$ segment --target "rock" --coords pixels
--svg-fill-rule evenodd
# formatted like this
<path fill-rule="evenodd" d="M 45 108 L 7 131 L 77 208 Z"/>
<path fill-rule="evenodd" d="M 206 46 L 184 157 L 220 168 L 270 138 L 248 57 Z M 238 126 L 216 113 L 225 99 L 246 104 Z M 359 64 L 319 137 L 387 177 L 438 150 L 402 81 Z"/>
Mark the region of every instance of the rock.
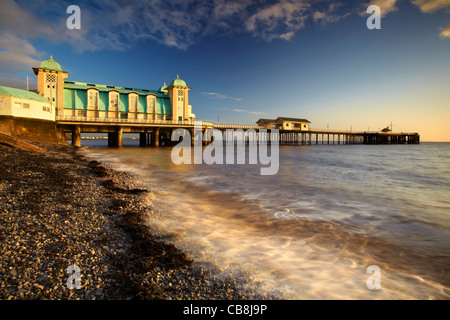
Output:
<path fill-rule="evenodd" d="M 40 290 L 43 290 L 44 288 L 45 287 L 37 283 L 34 283 L 33 286 Z"/>

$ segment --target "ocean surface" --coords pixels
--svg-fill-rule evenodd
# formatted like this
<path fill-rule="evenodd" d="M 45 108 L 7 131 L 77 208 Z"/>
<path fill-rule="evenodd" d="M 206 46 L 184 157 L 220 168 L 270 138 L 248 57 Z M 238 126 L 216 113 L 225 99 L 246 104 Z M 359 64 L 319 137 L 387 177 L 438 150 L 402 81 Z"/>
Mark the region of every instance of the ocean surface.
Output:
<path fill-rule="evenodd" d="M 419 145 L 337 145 L 279 146 L 279 172 L 272 176 L 260 176 L 260 165 L 173 164 L 171 160 L 172 147 L 139 147 L 131 145 L 118 148 L 103 147 L 104 141 L 82 141 L 83 145 L 91 145 L 81 150 L 89 157 L 106 162 L 114 168 L 134 174 L 152 190 L 149 198 L 156 216 L 148 223 L 157 231 L 170 236 L 173 242 L 201 264 L 217 268 L 221 275 L 243 276 L 249 280 L 248 288 L 284 299 L 450 299 L 450 143 L 423 143 Z"/>

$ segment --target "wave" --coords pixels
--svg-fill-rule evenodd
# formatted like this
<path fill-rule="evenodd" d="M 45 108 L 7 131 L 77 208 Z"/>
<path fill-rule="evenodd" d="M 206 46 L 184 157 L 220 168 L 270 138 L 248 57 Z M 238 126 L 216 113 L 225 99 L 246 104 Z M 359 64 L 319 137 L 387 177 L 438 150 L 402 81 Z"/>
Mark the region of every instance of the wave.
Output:
<path fill-rule="evenodd" d="M 134 172 L 150 185 L 155 192 L 151 200 L 156 213 L 148 223 L 155 231 L 168 235 L 170 240 L 187 252 L 199 263 L 216 268 L 223 275 L 243 275 L 248 278 L 250 287 L 289 299 L 448 299 L 450 295 L 450 277 L 449 234 L 443 218 L 426 203 L 445 207 L 445 203 L 436 198 L 420 199 L 425 207 L 418 207 L 419 199 L 414 199 L 415 194 L 389 180 L 391 187 L 384 188 L 383 184 L 370 173 L 363 177 L 370 177 L 370 190 L 358 183 L 349 185 L 341 172 L 322 163 L 321 173 L 304 171 L 306 163 L 319 155 L 309 149 L 308 153 L 314 155 L 306 160 L 294 156 L 292 149 L 282 149 L 288 153 L 281 163 L 279 175 L 269 178 L 255 175 L 244 166 L 235 166 L 230 170 L 217 166 L 175 167 L 170 164 L 170 150 L 140 149 L 125 149 L 99 150 L 95 156 L 117 168 Z M 381 269 L 381 290 L 371 290 L 366 286 L 369 275 L 366 268 L 375 264 Z M 345 161 L 345 154 L 338 154 L 340 161 Z"/>

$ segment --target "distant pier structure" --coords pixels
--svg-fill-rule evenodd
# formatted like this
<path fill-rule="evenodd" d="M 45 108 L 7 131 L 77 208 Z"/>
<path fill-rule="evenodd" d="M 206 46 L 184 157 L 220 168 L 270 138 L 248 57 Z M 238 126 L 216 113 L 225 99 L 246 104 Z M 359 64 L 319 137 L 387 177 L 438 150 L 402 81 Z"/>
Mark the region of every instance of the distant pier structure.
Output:
<path fill-rule="evenodd" d="M 81 146 L 81 133 L 107 133 L 109 146 L 122 146 L 124 134 L 139 134 L 140 146 L 156 146 L 177 144 L 170 139 L 174 130 L 185 129 L 189 131 L 193 143 L 195 134 L 199 127 L 189 101 L 189 92 L 192 88 L 187 86 L 186 82 L 177 76 L 168 86 L 164 83 L 159 89 L 145 89 L 71 81 L 66 80 L 69 73 L 62 70 L 61 65 L 50 57 L 33 70 L 37 78 L 37 90 L 32 91 L 0 86 L 0 133 L 27 140 L 67 143 L 70 138 L 72 146 Z M 393 132 L 387 128 L 378 132 L 360 131 L 318 130 L 310 128 L 311 121 L 298 118 L 279 117 L 275 119 L 259 119 L 255 125 L 222 124 L 202 121 L 200 126 L 203 133 L 212 128 L 221 131 L 226 138 L 227 130 L 241 130 L 258 135 L 265 134 L 268 142 L 270 140 L 275 131 L 278 135 L 274 140 L 283 145 L 346 144 L 420 144 L 420 137 L 418 133 Z"/>
<path fill-rule="evenodd" d="M 278 117 L 277 119 L 259 119 L 257 122 L 258 126 L 267 129 L 278 129 L 280 136 L 280 144 L 285 145 L 301 145 L 324 144 L 420 144 L 420 135 L 417 133 L 393 132 L 387 128 L 380 131 L 357 131 L 331 130 L 325 129 L 319 130 L 310 128 L 310 121 L 305 119 L 297 118 Z"/>
<path fill-rule="evenodd" d="M 420 144 L 420 135 L 416 133 L 393 132 L 389 133 L 378 132 L 356 131 L 321 130 L 310 130 L 306 132 L 292 132 L 280 131 L 280 144 L 287 145 L 337 144 L 416 144 Z"/>

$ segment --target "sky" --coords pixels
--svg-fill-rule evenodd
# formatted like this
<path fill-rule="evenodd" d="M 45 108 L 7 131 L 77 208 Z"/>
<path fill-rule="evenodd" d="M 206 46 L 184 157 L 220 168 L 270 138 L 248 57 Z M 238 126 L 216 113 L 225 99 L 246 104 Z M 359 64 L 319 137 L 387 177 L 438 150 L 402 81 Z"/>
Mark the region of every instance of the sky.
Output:
<path fill-rule="evenodd" d="M 0 0 L 0 85 L 25 89 L 28 75 L 29 89 L 36 89 L 36 77 L 31 69 L 52 56 L 70 76 L 67 80 L 157 90 L 164 82 L 168 84 L 179 75 L 192 89 L 189 93 L 189 102 L 198 120 L 235 124 L 254 124 L 261 118 L 293 117 L 309 119 L 311 129 L 364 130 L 379 130 L 391 125 L 397 132 L 419 132 L 423 141 L 450 141 L 450 0 L 382 0 L 352 1 L 312 0 L 163 0 L 94 0 L 88 1 Z M 374 12 L 366 13 L 370 4 L 381 8 L 381 29 L 369 29 L 366 24 Z M 68 29 L 67 21 L 73 22 L 73 11 L 66 12 L 70 4 L 80 7 L 80 29 Z"/>

